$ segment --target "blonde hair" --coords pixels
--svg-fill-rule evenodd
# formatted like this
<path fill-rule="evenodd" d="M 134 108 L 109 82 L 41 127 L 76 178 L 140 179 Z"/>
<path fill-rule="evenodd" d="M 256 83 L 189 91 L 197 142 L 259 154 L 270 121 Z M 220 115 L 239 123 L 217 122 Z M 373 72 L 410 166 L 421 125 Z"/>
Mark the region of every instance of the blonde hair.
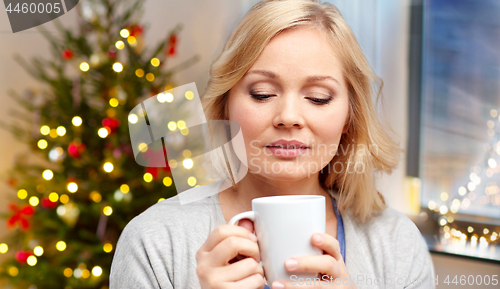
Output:
<path fill-rule="evenodd" d="M 315 0 L 266 0 L 255 5 L 245 16 L 227 41 L 220 56 L 212 63 L 208 85 L 202 100 L 207 119 L 227 119 L 227 102 L 229 91 L 244 75 L 251 67 L 270 40 L 284 30 L 305 25 L 315 27 L 326 33 L 342 64 L 342 70 L 349 95 L 349 114 L 346 124 L 349 130 L 342 135 L 337 153 L 329 164 L 321 170 L 319 178 L 321 185 L 333 195 L 333 190 L 338 192 L 337 205 L 340 212 L 352 209 L 352 213 L 362 224 L 387 207 L 384 198 L 375 188 L 374 172 L 379 171 L 391 173 L 399 162 L 401 149 L 390 137 L 376 114 L 372 97 L 375 93 L 379 101 L 383 83 L 372 70 L 352 32 L 335 6 Z M 352 173 L 356 165 L 363 165 L 363 172 Z M 343 169 L 338 173 L 335 168 L 336 165 L 342 165 Z M 341 148 L 344 154 L 338 154 Z"/>

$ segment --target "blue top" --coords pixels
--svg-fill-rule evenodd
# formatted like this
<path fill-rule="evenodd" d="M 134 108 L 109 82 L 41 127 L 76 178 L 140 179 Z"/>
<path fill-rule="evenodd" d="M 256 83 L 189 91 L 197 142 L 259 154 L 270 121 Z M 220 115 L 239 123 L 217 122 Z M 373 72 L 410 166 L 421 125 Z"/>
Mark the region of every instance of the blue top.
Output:
<path fill-rule="evenodd" d="M 346 262 L 345 255 L 345 235 L 342 217 L 341 216 L 337 209 L 336 201 L 332 196 L 332 200 L 334 209 L 337 219 L 337 240 L 339 241 L 340 249 L 341 254 L 344 261 L 345 262 Z M 269 289 L 271 288 L 267 285 L 266 284 L 264 289 Z"/>

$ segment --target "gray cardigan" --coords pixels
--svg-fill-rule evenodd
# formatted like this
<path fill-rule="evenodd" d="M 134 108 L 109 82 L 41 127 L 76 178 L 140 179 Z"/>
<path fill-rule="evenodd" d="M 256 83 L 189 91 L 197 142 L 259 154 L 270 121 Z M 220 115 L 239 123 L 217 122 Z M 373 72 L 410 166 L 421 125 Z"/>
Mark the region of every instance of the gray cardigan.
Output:
<path fill-rule="evenodd" d="M 117 244 L 110 275 L 110 289 L 141 288 L 160 288 L 165 289 L 200 288 L 196 270 L 195 254 L 213 229 L 222 224 L 226 224 L 218 199 L 218 194 L 181 206 L 177 195 L 154 205 L 132 220 L 124 229 Z M 344 224 L 346 248 L 346 266 L 351 276 L 351 280 L 359 289 L 368 288 L 381 288 L 434 289 L 434 270 L 432 261 L 424 239 L 412 221 L 403 214 L 391 208 L 387 208 L 381 214 L 364 224 L 359 224 L 349 211 L 342 214 Z M 192 188 L 191 190 L 218 190 L 217 184 Z"/>

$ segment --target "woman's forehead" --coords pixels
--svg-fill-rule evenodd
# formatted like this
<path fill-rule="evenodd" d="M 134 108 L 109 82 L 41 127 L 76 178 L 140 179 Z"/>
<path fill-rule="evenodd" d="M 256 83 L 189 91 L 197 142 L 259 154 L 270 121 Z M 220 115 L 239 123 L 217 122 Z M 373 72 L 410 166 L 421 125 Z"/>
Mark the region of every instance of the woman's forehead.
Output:
<path fill-rule="evenodd" d="M 286 30 L 279 34 L 268 43 L 251 67 L 246 73 L 245 76 L 252 74 L 258 74 L 266 76 L 269 78 L 278 79 L 283 74 L 292 75 L 290 74 L 301 75 L 310 79 L 316 77 L 331 78 L 335 81 L 340 82 L 342 75 L 341 62 L 331 43 L 326 36 L 325 32 L 313 27 L 297 27 L 297 28 Z"/>

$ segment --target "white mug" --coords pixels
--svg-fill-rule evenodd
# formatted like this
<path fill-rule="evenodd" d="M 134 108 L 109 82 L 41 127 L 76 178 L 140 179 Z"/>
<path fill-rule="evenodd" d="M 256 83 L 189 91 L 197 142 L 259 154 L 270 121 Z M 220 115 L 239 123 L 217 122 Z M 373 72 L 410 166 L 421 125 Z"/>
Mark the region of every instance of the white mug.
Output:
<path fill-rule="evenodd" d="M 322 251 L 312 245 L 311 238 L 314 233 L 325 233 L 326 222 L 325 209 L 325 197 L 314 195 L 289 195 L 287 196 L 275 196 L 258 198 L 252 199 L 252 211 L 244 212 L 236 215 L 229 222 L 232 226 L 242 219 L 249 219 L 253 221 L 256 234 L 260 250 L 261 262 L 263 266 L 266 279 L 269 285 L 278 280 L 289 281 L 292 275 L 298 276 L 295 278 L 316 278 L 318 274 L 310 273 L 298 273 L 288 272 L 283 265 L 288 258 L 309 255 L 321 255 Z"/>

